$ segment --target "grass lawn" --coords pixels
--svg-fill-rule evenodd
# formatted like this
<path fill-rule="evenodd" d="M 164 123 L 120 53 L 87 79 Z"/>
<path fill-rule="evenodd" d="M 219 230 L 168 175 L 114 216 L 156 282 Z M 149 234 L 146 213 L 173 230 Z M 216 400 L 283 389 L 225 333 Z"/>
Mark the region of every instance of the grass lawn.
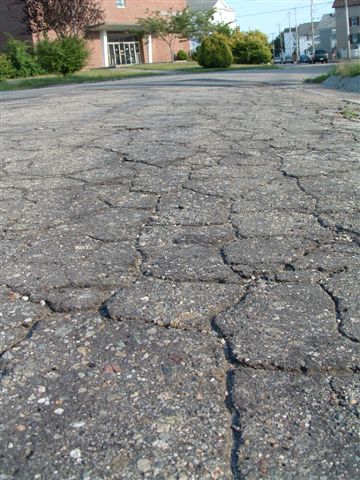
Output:
<path fill-rule="evenodd" d="M 204 68 L 198 65 L 198 63 L 194 61 L 183 61 L 185 62 L 165 63 L 160 63 L 146 64 L 134 65 L 128 68 L 132 70 L 136 70 L 138 69 L 145 70 L 168 71 L 174 71 L 194 73 L 198 73 L 210 71 L 240 70 L 255 69 L 278 69 L 279 67 L 275 65 L 259 64 L 261 65 L 242 65 L 232 64 L 228 69 L 222 68 Z"/>
<path fill-rule="evenodd" d="M 337 65 L 334 73 L 335 75 L 339 75 L 345 77 L 354 77 L 358 75 L 360 75 L 360 62 L 359 60 L 357 61 L 347 62 L 345 63 L 341 63 Z"/>
<path fill-rule="evenodd" d="M 65 76 L 59 75 L 46 75 L 27 78 L 23 78 L 0 81 L 0 91 L 27 89 L 44 87 L 56 85 L 71 84 L 108 81 L 111 80 L 120 80 L 125 78 L 134 77 L 156 75 L 161 74 L 157 72 L 147 72 L 131 69 L 107 69 L 99 69 L 75 73 L 75 74 Z"/>
<path fill-rule="evenodd" d="M 228 69 L 208 69 L 200 67 L 196 62 L 187 62 L 165 63 L 135 65 L 115 69 L 107 68 L 102 68 L 80 72 L 70 75 L 65 76 L 59 75 L 46 75 L 28 78 L 13 79 L 0 82 L 0 91 L 15 90 L 45 87 L 55 85 L 95 82 L 99 82 L 113 80 L 120 80 L 125 78 L 166 74 L 167 72 L 196 73 L 201 73 L 211 71 L 234 70 L 241 70 L 258 68 L 265 69 L 280 68 L 272 65 L 233 65 Z"/>

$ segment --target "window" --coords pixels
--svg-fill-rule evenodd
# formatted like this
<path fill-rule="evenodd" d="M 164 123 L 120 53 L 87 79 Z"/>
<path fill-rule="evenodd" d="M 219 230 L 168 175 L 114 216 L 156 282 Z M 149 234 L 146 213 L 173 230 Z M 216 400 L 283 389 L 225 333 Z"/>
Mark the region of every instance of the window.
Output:
<path fill-rule="evenodd" d="M 353 27 L 360 26 L 360 17 L 358 16 L 351 16 L 353 17 L 349 17 L 349 23 L 350 27 Z"/>
<path fill-rule="evenodd" d="M 116 0 L 116 6 L 119 8 L 123 8 L 127 5 L 125 5 L 125 0 Z"/>
<path fill-rule="evenodd" d="M 356 34 L 351 34 L 350 37 L 350 42 L 353 46 L 354 45 L 360 44 L 360 34 L 354 33 Z"/>

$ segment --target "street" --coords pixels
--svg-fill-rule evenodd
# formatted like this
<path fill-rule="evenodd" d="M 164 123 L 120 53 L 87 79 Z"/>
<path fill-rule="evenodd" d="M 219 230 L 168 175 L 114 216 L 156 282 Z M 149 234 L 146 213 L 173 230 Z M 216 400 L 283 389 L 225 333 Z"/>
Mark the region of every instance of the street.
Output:
<path fill-rule="evenodd" d="M 77 480 L 137 479 L 182 480 L 327 479 L 346 480 L 360 478 L 359 448 L 360 258 L 360 128 L 358 95 L 302 83 L 304 79 L 328 72 L 330 65 L 296 65 L 277 70 L 255 70 L 173 75 L 2 93 L 1 237 L 0 328 L 1 376 L 0 479 Z"/>

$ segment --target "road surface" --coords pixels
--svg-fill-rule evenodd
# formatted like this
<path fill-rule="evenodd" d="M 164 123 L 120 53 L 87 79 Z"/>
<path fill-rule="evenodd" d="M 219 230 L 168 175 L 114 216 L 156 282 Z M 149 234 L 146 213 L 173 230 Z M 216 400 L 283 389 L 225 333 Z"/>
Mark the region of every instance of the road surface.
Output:
<path fill-rule="evenodd" d="M 1 240 L 1 365 L 2 369 L 0 479 L 59 479 L 63 480 L 148 479 L 351 479 L 360 478 L 359 451 L 359 264 L 359 184 L 360 126 L 355 95 L 302 84 L 303 79 L 326 70 L 327 66 L 292 67 L 277 71 L 251 71 L 157 77 L 7 93 L 2 95 Z"/>

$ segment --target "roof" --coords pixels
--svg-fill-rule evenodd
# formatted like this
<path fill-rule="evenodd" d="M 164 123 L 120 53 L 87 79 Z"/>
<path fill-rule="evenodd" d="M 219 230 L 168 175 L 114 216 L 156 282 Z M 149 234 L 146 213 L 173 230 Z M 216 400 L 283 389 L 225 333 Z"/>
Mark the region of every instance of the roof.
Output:
<path fill-rule="evenodd" d="M 187 3 L 191 10 L 209 10 L 215 7 L 219 0 L 187 0 Z M 222 0 L 221 1 L 222 4 L 223 2 L 224 7 L 228 9 L 229 10 L 233 10 L 227 5 L 226 1 Z"/>
<path fill-rule="evenodd" d="M 318 26 L 319 30 L 328 29 L 335 29 L 336 27 L 336 16 L 333 14 L 324 14 L 321 19 Z"/>
<path fill-rule="evenodd" d="M 105 31 L 116 32 L 141 31 L 141 26 L 137 24 L 102 24 L 100 25 L 94 26 L 89 28 L 90 31 Z"/>
<path fill-rule="evenodd" d="M 343 8 L 345 5 L 345 1 L 343 0 L 335 0 L 333 4 L 333 8 Z M 354 6 L 360 6 L 360 0 L 348 0 L 348 5 L 349 7 Z"/>
<path fill-rule="evenodd" d="M 307 23 L 300 24 L 298 27 L 298 35 L 301 36 L 311 36 L 312 34 L 312 26 L 311 22 L 307 22 Z M 314 32 L 317 32 L 319 28 L 319 22 L 313 22 L 314 30 Z"/>

